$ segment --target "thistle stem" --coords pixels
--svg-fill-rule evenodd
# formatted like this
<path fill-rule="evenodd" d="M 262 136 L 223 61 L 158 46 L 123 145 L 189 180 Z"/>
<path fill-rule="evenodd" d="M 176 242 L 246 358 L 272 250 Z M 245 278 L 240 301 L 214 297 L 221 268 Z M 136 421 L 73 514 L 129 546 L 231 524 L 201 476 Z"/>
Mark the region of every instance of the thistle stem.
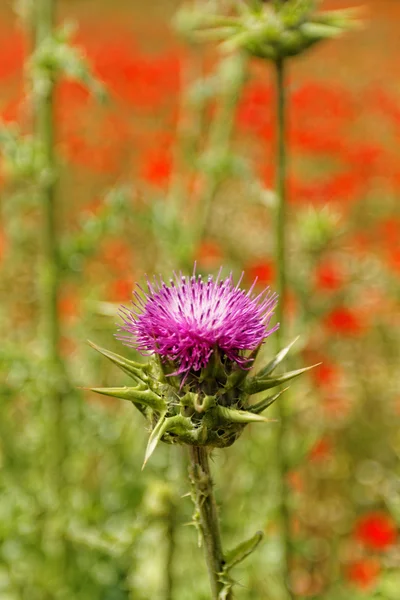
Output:
<path fill-rule="evenodd" d="M 278 351 L 280 350 L 285 340 L 286 319 L 285 302 L 287 295 L 287 255 L 286 232 L 287 210 L 287 192 L 286 188 L 287 176 L 287 139 L 285 67 L 284 60 L 280 59 L 275 64 L 276 86 L 277 130 L 277 153 L 276 184 L 278 201 L 276 219 L 276 245 L 278 273 L 278 292 L 280 299 L 277 309 L 277 318 L 280 325 L 275 337 Z M 283 401 L 277 403 L 278 413 L 277 448 L 276 454 L 279 482 L 279 509 L 283 538 L 283 570 L 286 590 L 289 598 L 293 598 L 289 583 L 291 544 L 290 518 L 286 485 L 287 475 L 289 467 L 285 450 L 286 416 L 285 405 Z"/>
<path fill-rule="evenodd" d="M 43 233 L 44 250 L 43 267 L 42 302 L 44 333 L 47 355 L 52 362 L 60 363 L 59 352 L 59 340 L 60 336 L 57 309 L 57 303 L 59 287 L 59 277 L 56 223 L 56 187 L 54 141 L 54 82 L 49 77 L 41 93 L 36 95 L 35 105 L 36 134 L 44 156 L 45 166 L 42 177 Z M 54 13 L 53 0 L 37 0 L 36 17 L 36 49 L 52 34 Z"/>
<path fill-rule="evenodd" d="M 165 555 L 164 582 L 163 600 L 174 600 L 175 590 L 175 580 L 174 567 L 177 551 L 177 530 L 179 522 L 177 515 L 175 496 L 175 483 L 177 479 L 177 471 L 180 473 L 179 467 L 176 463 L 176 457 L 172 455 L 173 447 L 168 447 L 168 463 L 165 472 L 165 477 L 170 483 L 174 496 L 169 503 L 165 518 L 166 551 Z"/>
<path fill-rule="evenodd" d="M 42 226 L 43 251 L 41 281 L 42 332 L 46 362 L 47 390 L 51 424 L 51 440 L 49 444 L 49 467 L 51 484 L 54 488 L 56 501 L 53 508 L 58 514 L 62 514 L 61 504 L 63 500 L 64 474 L 64 462 L 66 451 L 66 441 L 64 417 L 64 398 L 67 386 L 64 364 L 60 354 L 60 325 L 58 311 L 58 302 L 60 283 L 60 272 L 58 248 L 58 236 L 56 220 L 57 208 L 56 203 L 57 189 L 54 116 L 54 93 L 55 81 L 52 73 L 43 75 L 44 79 L 41 86 L 34 86 L 34 111 L 35 135 L 43 154 L 44 164 L 41 176 Z M 53 34 L 55 12 L 55 0 L 37 0 L 34 7 L 35 37 L 35 51 Z M 55 558 L 59 560 L 60 568 L 64 571 L 65 561 L 65 547 L 63 534 L 59 533 L 59 538 L 63 542 L 59 545 L 60 553 Z"/>
<path fill-rule="evenodd" d="M 175 511 L 175 507 L 171 505 L 170 510 L 167 516 L 166 525 L 167 547 L 165 571 L 165 590 L 164 594 L 165 600 L 173 600 L 174 594 L 174 588 L 173 565 L 176 546 L 176 532 Z"/>
<path fill-rule="evenodd" d="M 217 507 L 213 490 L 213 483 L 209 465 L 207 449 L 202 447 L 189 446 L 190 466 L 189 472 L 194 492 L 194 499 L 196 511 L 196 516 L 199 520 L 206 561 L 209 577 L 212 595 L 212 600 L 218 600 L 223 586 L 219 579 L 219 574 L 222 570 L 224 562 L 221 539 Z M 233 600 L 230 592 L 225 600 Z"/>

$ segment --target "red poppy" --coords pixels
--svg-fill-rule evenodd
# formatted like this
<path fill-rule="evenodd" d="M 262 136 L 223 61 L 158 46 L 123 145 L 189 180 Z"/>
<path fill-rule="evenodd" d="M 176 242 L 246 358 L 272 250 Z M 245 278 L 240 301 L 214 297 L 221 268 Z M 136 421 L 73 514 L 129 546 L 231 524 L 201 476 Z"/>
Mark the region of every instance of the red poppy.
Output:
<path fill-rule="evenodd" d="M 338 289 L 342 286 L 343 282 L 343 274 L 337 264 L 331 261 L 332 262 L 326 262 L 319 265 L 318 266 L 315 273 L 315 281 L 317 289 L 325 291 L 334 291 Z"/>
<path fill-rule="evenodd" d="M 336 333 L 340 335 L 357 335 L 361 333 L 363 326 L 359 317 L 355 313 L 355 312 L 346 307 L 338 307 L 330 312 L 325 319 L 325 325 L 332 333 Z"/>
<path fill-rule="evenodd" d="M 378 231 L 380 238 L 386 245 L 390 247 L 395 246 L 400 246 L 400 218 L 389 218 L 380 222 L 378 227 Z"/>
<path fill-rule="evenodd" d="M 1 32 L 2 42 L 2 57 L 0 63 L 0 79 L 4 79 L 13 75 L 17 72 L 21 72 L 22 71 L 24 55 L 24 41 L 22 36 L 18 33 L 13 32 L 12 34 L 7 37 L 8 31 L 7 34 L 4 30 Z"/>
<path fill-rule="evenodd" d="M 332 444 L 329 439 L 325 438 L 321 438 L 313 447 L 310 452 L 309 457 L 311 461 L 316 462 L 323 461 L 330 457 L 332 453 Z"/>
<path fill-rule="evenodd" d="M 110 299 L 115 302 L 119 302 L 128 300 L 131 297 L 133 288 L 134 288 L 134 284 L 131 278 L 126 279 L 123 278 L 113 281 L 110 287 Z"/>
<path fill-rule="evenodd" d="M 314 362 L 317 362 L 321 360 L 322 364 L 317 367 L 311 371 L 311 375 L 316 383 L 317 385 L 326 387 L 331 388 L 336 383 L 338 379 L 340 374 L 338 368 L 334 365 L 331 364 L 322 358 L 322 359 L 317 358 Z"/>
<path fill-rule="evenodd" d="M 273 96 L 273 87 L 259 82 L 254 81 L 247 86 L 244 92 L 242 100 L 238 108 L 237 115 L 237 124 L 245 129 L 249 129 L 256 133 L 268 138 L 272 138 L 272 111 L 267 109 L 272 104 Z"/>
<path fill-rule="evenodd" d="M 245 269 L 248 279 L 252 281 L 257 278 L 259 284 L 268 284 L 274 281 L 275 277 L 275 271 L 274 267 L 272 263 L 268 261 L 257 261 L 250 264 Z"/>
<path fill-rule="evenodd" d="M 146 158 L 142 170 L 142 175 L 145 180 L 154 185 L 161 187 L 165 187 L 169 180 L 172 169 L 172 160 L 169 152 L 163 151 L 159 151 L 155 153 L 150 153 Z"/>
<path fill-rule="evenodd" d="M 353 562 L 348 566 L 346 574 L 348 580 L 361 589 L 365 590 L 369 589 L 375 585 L 381 569 L 379 561 L 374 558 L 365 558 Z"/>
<path fill-rule="evenodd" d="M 222 260 L 223 256 L 223 252 L 219 245 L 215 242 L 210 240 L 204 240 L 200 245 L 197 252 L 197 258 L 200 266 L 204 268 L 214 268 L 220 264 Z"/>
<path fill-rule="evenodd" d="M 76 291 L 72 290 L 64 289 L 58 303 L 58 310 L 61 317 L 66 320 L 70 320 L 76 318 L 79 313 L 79 305 L 80 303 Z"/>
<path fill-rule="evenodd" d="M 357 539 L 366 546 L 374 550 L 385 550 L 396 542 L 397 534 L 397 528 L 395 523 L 391 517 L 387 514 L 382 512 L 371 512 L 360 518 L 355 528 L 354 534 Z"/>
<path fill-rule="evenodd" d="M 400 274 L 400 248 L 398 249 L 392 249 L 392 250 L 388 252 L 387 259 L 388 264 L 391 269 L 396 273 Z"/>

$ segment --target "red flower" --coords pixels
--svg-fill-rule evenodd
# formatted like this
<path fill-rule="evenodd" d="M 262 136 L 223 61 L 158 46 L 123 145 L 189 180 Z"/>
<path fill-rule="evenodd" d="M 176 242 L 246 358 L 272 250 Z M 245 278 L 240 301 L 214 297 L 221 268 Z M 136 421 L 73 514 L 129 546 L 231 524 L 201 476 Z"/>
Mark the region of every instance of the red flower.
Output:
<path fill-rule="evenodd" d="M 348 566 L 347 571 L 347 579 L 361 589 L 366 590 L 374 586 L 381 569 L 379 561 L 374 558 L 366 558 L 355 561 Z"/>
<path fill-rule="evenodd" d="M 116 280 L 112 282 L 110 290 L 110 299 L 115 302 L 120 302 L 128 300 L 132 295 L 132 291 L 134 287 L 134 283 L 131 278 L 126 279 L 122 278 Z"/>
<path fill-rule="evenodd" d="M 356 335 L 360 334 L 363 328 L 361 321 L 353 311 L 345 307 L 339 307 L 335 309 L 326 317 L 325 322 L 326 327 L 332 332 L 342 335 Z"/>
<path fill-rule="evenodd" d="M 399 273 L 400 275 L 400 249 L 392 249 L 392 251 L 388 252 L 387 260 L 388 262 L 389 267 L 394 270 L 395 273 Z"/>
<path fill-rule="evenodd" d="M 343 276 L 338 267 L 335 263 L 331 262 L 325 262 L 317 267 L 315 275 L 316 287 L 320 290 L 332 291 L 336 290 L 342 286 L 343 282 Z"/>
<path fill-rule="evenodd" d="M 339 371 L 337 367 L 321 359 L 322 363 L 317 367 L 311 371 L 311 375 L 318 386 L 332 388 L 337 381 L 340 375 Z M 318 362 L 319 358 L 313 362 Z"/>
<path fill-rule="evenodd" d="M 171 157 L 168 152 L 163 151 L 148 155 L 142 170 L 142 175 L 145 180 L 157 186 L 163 187 L 167 184 L 171 174 L 172 168 L 172 162 Z"/>
<path fill-rule="evenodd" d="M 205 240 L 201 242 L 201 243 L 196 254 L 198 259 L 199 264 L 204 268 L 214 268 L 222 262 L 223 254 L 221 247 L 215 242 L 211 240 Z"/>
<path fill-rule="evenodd" d="M 2 46 L 2 55 L 0 63 L 0 79 L 3 80 L 13 75 L 17 72 L 22 72 L 24 53 L 24 41 L 22 36 L 18 33 L 13 33 L 10 35 L 8 31 L 1 30 Z"/>
<path fill-rule="evenodd" d="M 273 90 L 271 86 L 253 80 L 244 91 L 243 98 L 238 108 L 237 115 L 237 121 L 239 126 L 245 129 L 249 129 L 255 133 L 261 134 L 269 139 L 272 135 L 272 111 L 268 109 L 272 102 Z"/>
<path fill-rule="evenodd" d="M 378 227 L 378 233 L 382 241 L 389 247 L 396 246 L 400 246 L 400 218 L 392 218 L 394 217 L 381 221 Z"/>
<path fill-rule="evenodd" d="M 70 320 L 76 318 L 79 313 L 79 305 L 80 303 L 76 291 L 72 290 L 64 289 L 58 301 L 58 310 L 61 317 L 66 320 Z"/>
<path fill-rule="evenodd" d="M 332 445 L 330 441 L 326 438 L 321 438 L 313 447 L 310 452 L 309 457 L 311 461 L 316 462 L 323 461 L 330 457 L 332 453 Z"/>
<path fill-rule="evenodd" d="M 395 543 L 397 536 L 397 528 L 392 518 L 385 513 L 377 512 L 372 512 L 361 517 L 356 526 L 354 534 L 357 539 L 366 546 L 374 550 L 384 550 Z"/>
<path fill-rule="evenodd" d="M 246 267 L 246 273 L 249 280 L 254 281 L 255 278 L 257 278 L 259 284 L 268 284 L 274 281 L 275 277 L 275 272 L 272 263 L 265 261 L 258 261 L 251 264 Z"/>

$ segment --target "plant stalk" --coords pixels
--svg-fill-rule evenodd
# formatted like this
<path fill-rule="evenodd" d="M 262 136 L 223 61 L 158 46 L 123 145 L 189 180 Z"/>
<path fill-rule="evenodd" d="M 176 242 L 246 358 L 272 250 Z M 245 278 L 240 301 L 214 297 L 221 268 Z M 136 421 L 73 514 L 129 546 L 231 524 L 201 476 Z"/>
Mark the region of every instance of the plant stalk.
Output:
<path fill-rule="evenodd" d="M 166 525 L 167 549 L 165 571 L 165 589 L 164 594 L 165 600 L 173 600 L 174 596 L 174 584 L 173 567 L 176 548 L 176 507 L 171 503 L 170 509 L 167 516 Z"/>
<path fill-rule="evenodd" d="M 195 520 L 199 521 L 212 595 L 212 600 L 218 600 L 223 586 L 219 579 L 219 575 L 223 568 L 224 561 L 217 507 L 213 490 L 213 483 L 209 465 L 207 449 L 202 447 L 190 446 L 189 448 L 190 466 L 189 471 L 191 480 L 193 487 L 193 493 L 195 505 Z M 233 600 L 230 592 L 225 600 Z"/>
<path fill-rule="evenodd" d="M 287 217 L 287 130 L 286 107 L 287 103 L 286 92 L 285 63 L 282 58 L 275 63 L 276 87 L 277 133 L 277 148 L 276 187 L 278 200 L 276 218 L 276 256 L 278 275 L 278 292 L 280 300 L 277 309 L 277 320 L 281 324 L 275 336 L 278 352 L 285 342 L 286 324 L 286 315 L 285 304 L 287 297 L 287 233 L 286 229 Z M 286 417 L 285 404 L 282 400 L 277 403 L 278 417 L 277 444 L 276 454 L 279 482 L 279 510 L 281 521 L 283 544 L 283 571 L 286 589 L 289 598 L 294 598 L 289 582 L 291 551 L 291 540 L 290 517 L 288 501 L 287 478 L 289 467 L 287 460 L 285 443 L 286 425 Z"/>
<path fill-rule="evenodd" d="M 51 511 L 59 518 L 63 513 L 61 506 L 64 501 L 64 463 L 66 452 L 66 442 L 64 408 L 64 396 L 68 388 L 64 364 L 60 352 L 60 324 L 58 312 L 58 303 L 60 287 L 60 275 L 57 220 L 57 170 L 55 150 L 54 99 L 55 79 L 50 72 L 46 78 L 45 85 L 39 86 L 40 92 L 34 92 L 34 119 L 35 135 L 43 154 L 44 166 L 40 181 L 40 189 L 42 213 L 42 258 L 41 289 L 42 335 L 45 358 L 45 368 L 51 436 L 49 443 L 49 468 L 50 484 L 54 494 L 54 502 Z M 55 0 L 36 0 L 34 11 L 35 51 L 53 34 L 55 15 Z M 57 534 L 59 551 L 54 555 L 61 572 L 65 570 L 66 549 L 63 531 Z"/>
<path fill-rule="evenodd" d="M 57 305 L 59 289 L 59 278 L 58 255 L 56 224 L 56 188 L 54 138 L 54 82 L 49 78 L 48 83 L 35 98 L 35 109 L 36 135 L 44 155 L 44 161 L 45 167 L 42 174 L 41 189 L 43 213 L 43 266 L 42 303 L 44 336 L 46 347 L 46 353 L 51 363 L 59 363 L 59 341 L 60 337 Z M 54 5 L 53 0 L 37 0 L 36 15 L 36 49 L 52 34 L 54 19 Z"/>

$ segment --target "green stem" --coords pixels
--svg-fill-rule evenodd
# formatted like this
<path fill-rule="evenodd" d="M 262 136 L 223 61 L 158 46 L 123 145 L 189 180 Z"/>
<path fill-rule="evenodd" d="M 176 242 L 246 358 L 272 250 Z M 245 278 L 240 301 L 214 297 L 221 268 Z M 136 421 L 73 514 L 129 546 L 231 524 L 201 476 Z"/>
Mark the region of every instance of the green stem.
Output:
<path fill-rule="evenodd" d="M 177 530 L 179 523 L 176 503 L 175 499 L 179 495 L 175 487 L 181 471 L 179 461 L 177 462 L 176 454 L 172 452 L 176 449 L 168 446 L 167 451 L 168 463 L 164 471 L 165 478 L 169 481 L 171 488 L 171 496 L 166 514 L 164 523 L 166 539 L 166 546 L 165 559 L 163 600 L 174 600 L 175 590 L 175 579 L 174 566 L 177 548 Z"/>
<path fill-rule="evenodd" d="M 284 60 L 280 59 L 275 63 L 276 79 L 277 111 L 277 167 L 276 182 L 278 202 L 276 220 L 276 246 L 278 273 L 278 293 L 280 299 L 277 310 L 277 318 L 280 325 L 276 335 L 277 350 L 279 351 L 285 341 L 286 318 L 285 303 L 287 296 L 287 247 L 286 240 L 287 200 L 286 184 L 287 180 L 287 137 L 285 67 Z M 288 502 L 287 475 L 289 468 L 287 460 L 285 443 L 286 423 L 285 403 L 281 401 L 277 403 L 278 415 L 277 446 L 276 452 L 280 491 L 279 496 L 279 509 L 283 538 L 283 571 L 287 593 L 290 598 L 294 598 L 289 585 L 291 542 L 290 517 Z"/>
<path fill-rule="evenodd" d="M 42 233 L 44 246 L 43 269 L 42 300 L 44 335 L 46 347 L 46 353 L 51 362 L 59 363 L 59 340 L 60 336 L 57 306 L 59 287 L 59 277 L 56 223 L 56 179 L 55 174 L 56 168 L 54 146 L 54 83 L 49 74 L 47 84 L 35 98 L 35 109 L 36 133 L 44 158 L 45 167 L 42 174 L 42 183 L 43 229 Z M 36 49 L 52 35 L 54 16 L 53 0 L 37 0 L 36 17 Z"/>
<path fill-rule="evenodd" d="M 67 384 L 64 365 L 60 353 L 60 325 L 58 313 L 58 303 L 60 284 L 60 272 L 57 225 L 56 221 L 57 209 L 56 203 L 57 189 L 54 114 L 54 91 L 55 83 L 53 75 L 49 72 L 43 81 L 44 85 L 33 87 L 41 90 L 35 92 L 34 105 L 35 134 L 44 157 L 44 167 L 41 175 L 42 227 L 43 252 L 42 265 L 41 290 L 42 330 L 46 362 L 46 376 L 51 424 L 51 438 L 49 448 L 49 462 L 51 485 L 54 489 L 56 499 L 53 508 L 58 517 L 62 516 L 61 503 L 63 502 L 64 474 L 64 462 L 66 451 L 66 441 L 63 404 Z M 34 13 L 35 27 L 35 49 L 37 50 L 53 33 L 55 14 L 55 0 L 36 0 Z M 59 533 L 60 554 L 54 557 L 59 560 L 60 569 L 64 569 L 65 548 L 63 534 Z"/>
<path fill-rule="evenodd" d="M 193 486 L 196 511 L 196 517 L 199 521 L 212 594 L 212 600 L 218 600 L 223 586 L 219 580 L 219 574 L 222 571 L 224 562 L 221 539 L 217 507 L 213 490 L 213 484 L 210 471 L 207 449 L 202 447 L 189 446 L 190 466 L 190 478 Z M 233 600 L 230 593 L 225 600 Z"/>
<path fill-rule="evenodd" d="M 174 596 L 174 583 L 173 568 L 176 544 L 176 508 L 171 502 L 171 506 L 167 516 L 166 524 L 167 550 L 166 554 L 165 577 L 165 589 L 164 596 L 165 600 L 173 600 Z"/>

